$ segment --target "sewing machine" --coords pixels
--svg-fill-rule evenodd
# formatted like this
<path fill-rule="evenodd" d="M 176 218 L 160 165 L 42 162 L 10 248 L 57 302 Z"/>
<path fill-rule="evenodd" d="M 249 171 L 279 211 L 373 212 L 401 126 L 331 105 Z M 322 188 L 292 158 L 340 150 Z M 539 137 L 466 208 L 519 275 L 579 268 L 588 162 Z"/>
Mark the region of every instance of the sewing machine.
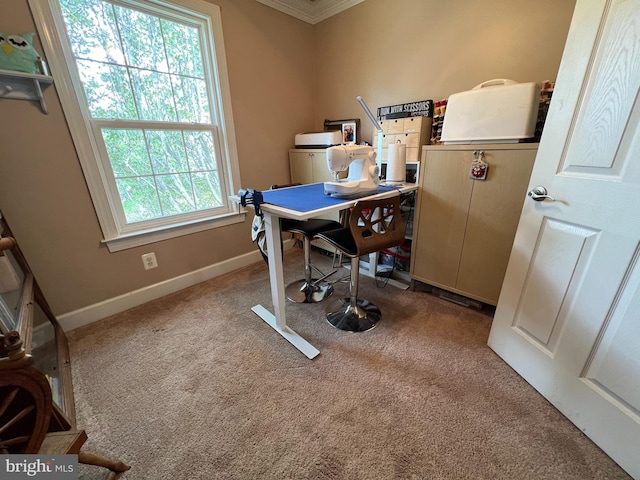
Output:
<path fill-rule="evenodd" d="M 379 184 L 379 168 L 376 163 L 376 153 L 372 147 L 361 145 L 340 145 L 327 148 L 327 165 L 334 177 L 334 181 L 324 182 L 324 188 L 325 194 L 342 198 L 347 198 L 376 192 Z M 348 175 L 346 179 L 338 179 L 337 173 L 348 169 Z"/>

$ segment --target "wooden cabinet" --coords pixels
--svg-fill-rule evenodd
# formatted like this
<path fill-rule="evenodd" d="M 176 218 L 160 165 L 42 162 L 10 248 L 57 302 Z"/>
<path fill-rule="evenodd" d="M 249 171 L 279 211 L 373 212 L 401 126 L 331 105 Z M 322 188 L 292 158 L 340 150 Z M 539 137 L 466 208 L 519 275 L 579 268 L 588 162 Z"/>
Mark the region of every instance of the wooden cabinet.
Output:
<path fill-rule="evenodd" d="M 388 145 L 395 143 L 401 143 L 406 144 L 406 162 L 418 162 L 420 158 L 420 150 L 423 145 L 428 145 L 430 140 L 432 118 L 420 116 L 396 119 L 378 121 L 383 131 L 382 148 L 382 162 L 388 161 Z M 377 150 L 378 135 L 377 129 L 373 128 L 372 143 Z"/>
<path fill-rule="evenodd" d="M 333 174 L 328 170 L 327 162 L 326 149 L 290 149 L 289 154 L 291 181 L 293 183 L 307 184 L 324 182 L 333 180 Z M 311 244 L 329 252 L 333 252 L 336 250 L 326 242 L 320 239 L 312 240 Z M 326 215 L 322 218 L 339 221 L 340 217 L 339 212 L 334 212 Z M 344 179 L 348 172 L 340 172 L 339 177 Z"/>
<path fill-rule="evenodd" d="M 474 145 L 428 146 L 424 147 L 412 250 L 411 278 L 461 295 L 493 305 L 497 303 L 515 234 L 537 150 L 538 144 L 506 144 L 502 145 Z M 489 165 L 486 180 L 470 179 L 470 169 L 475 157 L 474 152 L 483 152 L 483 160 Z"/>
<path fill-rule="evenodd" d="M 290 149 L 289 154 L 291 182 L 296 183 L 306 184 L 324 182 L 333 180 L 332 175 L 327 166 L 326 153 L 326 149 Z"/>

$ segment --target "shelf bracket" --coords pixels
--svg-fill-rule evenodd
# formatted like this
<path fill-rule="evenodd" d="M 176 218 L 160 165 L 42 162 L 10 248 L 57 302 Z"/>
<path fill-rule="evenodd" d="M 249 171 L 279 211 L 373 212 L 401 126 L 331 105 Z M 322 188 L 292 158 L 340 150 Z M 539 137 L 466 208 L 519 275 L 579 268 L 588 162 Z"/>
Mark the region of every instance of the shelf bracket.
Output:
<path fill-rule="evenodd" d="M 41 87 L 40 83 L 37 79 L 33 79 L 34 86 L 36 91 L 36 94 L 39 100 L 41 108 L 44 114 L 48 114 L 48 112 Z"/>

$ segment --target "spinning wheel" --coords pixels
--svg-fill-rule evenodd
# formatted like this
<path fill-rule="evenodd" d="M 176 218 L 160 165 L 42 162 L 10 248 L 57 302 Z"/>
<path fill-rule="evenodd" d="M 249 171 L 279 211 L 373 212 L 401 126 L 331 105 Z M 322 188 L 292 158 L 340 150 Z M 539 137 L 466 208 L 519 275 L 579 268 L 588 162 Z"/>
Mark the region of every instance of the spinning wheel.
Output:
<path fill-rule="evenodd" d="M 0 454 L 41 454 L 46 455 L 77 454 L 79 462 L 105 467 L 111 470 L 109 479 L 130 468 L 127 464 L 80 450 L 87 438 L 86 431 L 75 429 L 75 410 L 68 347 L 65 335 L 46 301 L 6 223 L 0 211 L 0 256 L 7 256 L 14 273 L 10 276 L 13 282 L 5 282 L 0 291 Z M 50 381 L 44 371 L 55 372 L 56 398 L 54 402 Z M 34 355 L 39 356 L 43 369 L 32 366 Z M 37 331 L 37 341 L 33 336 Z"/>
<path fill-rule="evenodd" d="M 51 418 L 52 406 L 51 388 L 46 379 L 39 371 L 31 367 L 25 367 L 16 369 L 0 369 L 0 454 L 37 454 L 47 432 Z"/>

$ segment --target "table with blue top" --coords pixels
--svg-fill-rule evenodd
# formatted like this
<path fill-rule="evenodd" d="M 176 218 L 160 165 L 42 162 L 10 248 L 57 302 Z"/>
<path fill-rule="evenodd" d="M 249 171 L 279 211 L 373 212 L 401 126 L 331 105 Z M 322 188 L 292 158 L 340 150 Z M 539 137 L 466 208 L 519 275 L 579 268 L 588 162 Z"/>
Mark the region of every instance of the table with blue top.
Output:
<path fill-rule="evenodd" d="M 268 262 L 273 305 L 273 314 L 262 305 L 253 306 L 252 310 L 281 335 L 311 360 L 320 353 L 315 347 L 287 326 L 285 309 L 286 301 L 283 269 L 280 218 L 289 218 L 299 220 L 304 220 L 351 208 L 360 200 L 383 198 L 418 189 L 416 184 L 409 184 L 389 186 L 379 185 L 377 193 L 367 194 L 358 198 L 335 198 L 324 194 L 324 183 L 318 183 L 271 190 L 262 192 L 264 203 L 260 206 L 264 215 Z"/>

